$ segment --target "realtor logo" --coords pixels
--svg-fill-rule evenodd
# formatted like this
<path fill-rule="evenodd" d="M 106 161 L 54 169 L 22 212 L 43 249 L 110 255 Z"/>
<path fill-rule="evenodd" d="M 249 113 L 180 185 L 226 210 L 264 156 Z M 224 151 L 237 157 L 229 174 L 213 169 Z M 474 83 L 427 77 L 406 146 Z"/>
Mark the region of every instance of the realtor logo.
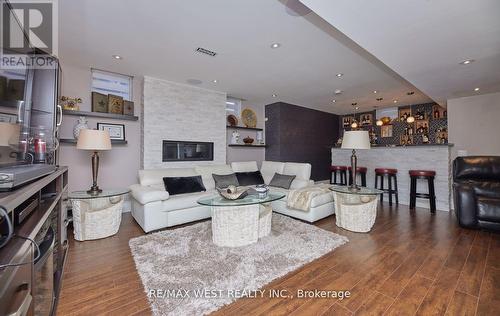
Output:
<path fill-rule="evenodd" d="M 0 8 L 1 12 L 1 23 L 2 31 L 0 32 L 1 58 L 0 67 L 4 69 L 10 69 L 22 67 L 27 68 L 33 67 L 38 68 L 45 68 L 50 60 L 54 60 L 52 56 L 57 56 L 58 40 L 57 10 L 58 4 L 57 0 L 10 0 L 9 2 L 3 1 Z M 35 56 L 23 54 L 33 51 L 33 47 L 44 53 Z"/>

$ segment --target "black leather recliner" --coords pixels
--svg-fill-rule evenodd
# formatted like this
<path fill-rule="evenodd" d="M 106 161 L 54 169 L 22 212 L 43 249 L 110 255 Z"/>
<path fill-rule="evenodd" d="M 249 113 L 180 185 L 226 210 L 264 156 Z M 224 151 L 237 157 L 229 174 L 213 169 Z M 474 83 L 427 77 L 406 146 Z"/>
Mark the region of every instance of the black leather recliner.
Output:
<path fill-rule="evenodd" d="M 500 231 L 500 156 L 470 156 L 456 158 L 453 163 L 453 187 L 455 210 L 460 226 L 467 228 L 481 228 L 491 230 Z"/>

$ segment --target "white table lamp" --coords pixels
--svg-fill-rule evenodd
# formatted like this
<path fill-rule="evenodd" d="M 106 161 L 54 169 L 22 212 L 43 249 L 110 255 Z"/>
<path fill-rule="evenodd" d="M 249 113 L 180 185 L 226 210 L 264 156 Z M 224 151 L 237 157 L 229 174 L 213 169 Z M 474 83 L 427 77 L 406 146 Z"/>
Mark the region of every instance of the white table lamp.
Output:
<path fill-rule="evenodd" d="M 107 130 L 95 130 L 85 129 L 81 130 L 77 143 L 77 149 L 86 150 L 90 150 L 94 152 L 92 156 L 92 169 L 93 183 L 91 188 L 86 193 L 93 194 L 97 194 L 103 191 L 98 187 L 97 182 L 99 164 L 99 160 L 98 151 L 106 150 L 110 150 L 112 148 L 109 133 Z"/>
<path fill-rule="evenodd" d="M 352 179 L 352 183 L 350 187 L 351 190 L 355 191 L 360 190 L 356 183 L 357 169 L 356 171 L 357 165 L 356 149 L 370 149 L 371 145 L 368 131 L 356 130 L 358 131 L 345 131 L 342 142 L 341 148 L 346 149 L 352 149 L 351 163 Z"/>

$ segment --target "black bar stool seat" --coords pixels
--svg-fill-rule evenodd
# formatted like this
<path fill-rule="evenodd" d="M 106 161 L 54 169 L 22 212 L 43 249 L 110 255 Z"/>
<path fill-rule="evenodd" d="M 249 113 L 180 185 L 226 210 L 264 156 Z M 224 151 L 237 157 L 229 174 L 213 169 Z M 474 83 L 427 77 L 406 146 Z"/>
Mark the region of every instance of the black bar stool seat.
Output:
<path fill-rule="evenodd" d="M 330 168 L 332 176 L 331 175 L 330 184 L 348 185 L 347 184 L 347 166 L 336 165 L 332 165 Z M 337 173 L 339 173 L 339 178 L 340 178 L 338 183 L 337 181 Z"/>
<path fill-rule="evenodd" d="M 416 198 L 425 198 L 430 200 L 430 208 L 432 213 L 435 213 L 436 209 L 436 200 L 434 184 L 434 179 L 437 172 L 430 170 L 409 170 L 410 182 L 410 209 L 415 209 L 416 203 Z M 427 180 L 428 184 L 428 193 L 417 193 L 417 180 L 419 179 Z"/>
<path fill-rule="evenodd" d="M 389 201 L 389 205 L 392 206 L 392 195 L 395 195 L 396 204 L 399 204 L 398 194 L 397 177 L 398 170 L 391 168 L 375 168 L 375 188 L 376 188 L 381 190 L 385 192 L 381 194 L 380 201 L 383 202 L 383 195 L 384 193 L 388 194 Z M 384 186 L 384 179 L 386 176 L 388 179 L 388 186 L 386 189 Z M 378 186 L 378 181 L 380 177 L 380 186 Z"/>
<path fill-rule="evenodd" d="M 360 175 L 361 179 L 361 186 L 366 187 L 366 178 L 367 168 L 365 167 L 356 167 L 356 173 Z M 352 167 L 349 166 L 348 168 L 349 178 L 349 185 L 352 185 L 353 181 Z"/>

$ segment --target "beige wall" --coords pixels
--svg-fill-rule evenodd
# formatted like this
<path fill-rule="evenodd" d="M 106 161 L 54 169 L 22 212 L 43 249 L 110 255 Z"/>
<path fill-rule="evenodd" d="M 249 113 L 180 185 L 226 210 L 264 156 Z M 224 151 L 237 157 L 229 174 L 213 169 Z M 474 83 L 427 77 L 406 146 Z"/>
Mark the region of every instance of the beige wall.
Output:
<path fill-rule="evenodd" d="M 449 136 L 449 142 L 454 144 L 453 157 L 460 151 L 467 151 L 466 155 L 500 155 L 500 93 L 494 93 L 492 94 L 487 94 L 448 100 L 448 114 Z"/>
<path fill-rule="evenodd" d="M 140 121 L 125 121 L 101 118 L 88 118 L 89 128 L 96 128 L 96 122 L 125 124 L 125 133 L 128 145 L 114 145 L 111 151 L 101 152 L 98 184 L 102 188 L 123 188 L 137 182 L 137 175 L 140 163 Z M 61 144 L 59 164 L 69 166 L 69 190 L 80 190 L 90 188 L 92 180 L 90 158 L 91 153 L 83 150 L 77 150 L 75 144 Z M 62 95 L 73 97 L 81 97 L 83 102 L 80 106 L 81 111 L 91 111 L 91 65 L 85 66 L 78 66 L 67 64 L 61 59 L 63 73 L 62 82 Z M 135 115 L 139 116 L 141 111 L 142 85 L 142 78 L 134 77 L 133 82 L 133 98 Z M 60 131 L 61 138 L 73 138 L 73 127 L 78 119 L 78 116 L 64 116 Z"/>

